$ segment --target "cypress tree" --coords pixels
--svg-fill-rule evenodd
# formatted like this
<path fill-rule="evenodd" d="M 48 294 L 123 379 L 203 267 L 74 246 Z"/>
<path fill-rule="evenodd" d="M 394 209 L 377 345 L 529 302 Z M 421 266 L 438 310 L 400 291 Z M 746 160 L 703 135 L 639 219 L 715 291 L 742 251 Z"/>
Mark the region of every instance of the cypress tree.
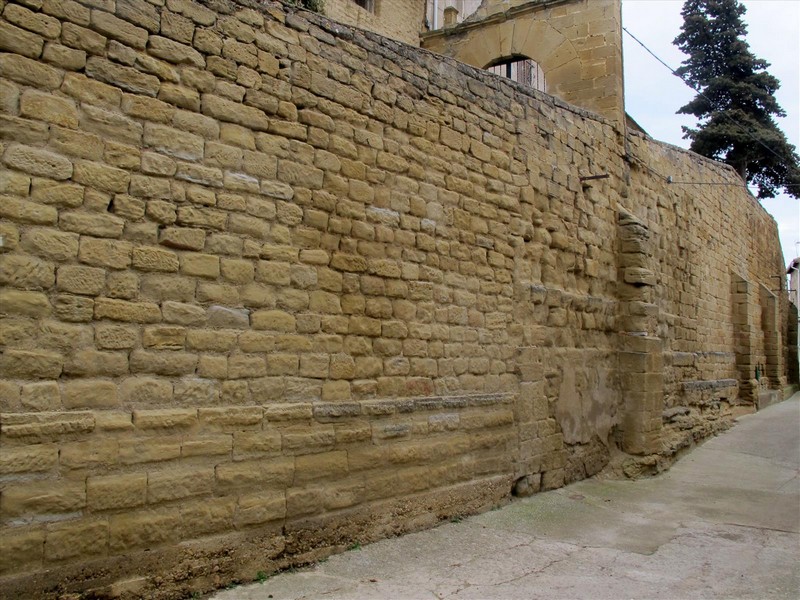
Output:
<path fill-rule="evenodd" d="M 737 0 L 685 0 L 682 12 L 684 21 L 681 32 L 673 42 L 688 56 L 676 73 L 699 93 L 693 100 L 679 109 L 678 113 L 694 115 L 699 121 L 697 128 L 683 127 L 684 139 L 691 139 L 691 149 L 701 155 L 726 162 L 736 170 L 746 183 L 758 186 L 758 198 L 772 198 L 783 188 L 792 197 L 800 197 L 800 167 L 797 153 L 773 119 L 785 116 L 774 95 L 781 83 L 767 71 L 769 63 L 754 56 L 745 40 L 747 29 L 742 17 L 747 9 Z"/>

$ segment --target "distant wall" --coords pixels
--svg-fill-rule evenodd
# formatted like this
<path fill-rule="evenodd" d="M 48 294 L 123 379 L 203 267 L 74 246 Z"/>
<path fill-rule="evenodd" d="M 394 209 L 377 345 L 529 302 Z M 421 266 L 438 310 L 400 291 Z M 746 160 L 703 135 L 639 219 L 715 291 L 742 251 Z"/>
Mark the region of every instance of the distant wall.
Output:
<path fill-rule="evenodd" d="M 655 303 L 659 306 L 657 334 L 664 344 L 665 383 L 664 404 L 672 427 L 687 432 L 695 428 L 694 437 L 706 435 L 712 423 L 704 418 L 719 410 L 719 401 L 757 405 L 760 395 L 786 386 L 785 348 L 786 344 L 786 293 L 782 283 L 783 260 L 774 222 L 729 167 L 637 134 L 629 137 L 632 177 L 626 202 L 636 214 L 649 223 L 658 241 L 654 254 L 659 266 L 659 284 L 654 290 Z M 680 444 L 688 443 L 693 437 L 685 433 L 678 436 Z M 665 185 L 664 178 L 670 175 L 675 183 Z M 691 415 L 682 411 L 691 406 Z"/>
<path fill-rule="evenodd" d="M 424 24 L 426 9 L 425 0 L 374 0 L 374 11 L 369 11 L 361 7 L 353 0 L 325 0 L 325 15 L 340 22 L 359 27 L 419 47 L 419 36 Z"/>
<path fill-rule="evenodd" d="M 202 591 L 441 521 L 592 475 L 607 465 L 616 447 L 652 463 L 729 424 L 732 404 L 753 405 L 758 392 L 779 386 L 782 366 L 772 360 L 783 329 L 772 330 L 769 289 L 782 269 L 775 223 L 742 187 L 670 185 L 653 171 L 699 182 L 737 182 L 731 169 L 641 137 L 623 138 L 613 122 L 471 67 L 280 5 L 172 0 L 158 7 L 136 0 L 26 3 L 2 2 L 0 80 L 0 585 L 6 596 L 51 598 L 71 594 L 166 598 Z M 754 378 L 761 362 L 769 376 Z"/>

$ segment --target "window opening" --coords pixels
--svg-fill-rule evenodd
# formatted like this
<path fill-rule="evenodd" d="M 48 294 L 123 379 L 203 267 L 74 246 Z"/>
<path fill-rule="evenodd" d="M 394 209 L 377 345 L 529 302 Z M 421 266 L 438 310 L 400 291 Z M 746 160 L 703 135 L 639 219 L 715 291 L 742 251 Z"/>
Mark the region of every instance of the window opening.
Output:
<path fill-rule="evenodd" d="M 375 13 L 375 0 L 352 0 L 359 6 L 365 10 L 370 12 Z"/>
<path fill-rule="evenodd" d="M 516 82 L 526 86 L 531 87 L 540 91 L 546 91 L 545 77 L 542 68 L 533 60 L 525 58 L 513 59 L 498 63 L 486 69 L 498 75 L 511 79 Z"/>
<path fill-rule="evenodd" d="M 445 11 L 450 8 L 457 9 L 456 23 L 449 23 L 450 26 L 462 22 L 476 12 L 481 7 L 481 0 L 427 0 L 426 13 L 427 28 L 433 30 L 441 29 L 445 24 Z"/>

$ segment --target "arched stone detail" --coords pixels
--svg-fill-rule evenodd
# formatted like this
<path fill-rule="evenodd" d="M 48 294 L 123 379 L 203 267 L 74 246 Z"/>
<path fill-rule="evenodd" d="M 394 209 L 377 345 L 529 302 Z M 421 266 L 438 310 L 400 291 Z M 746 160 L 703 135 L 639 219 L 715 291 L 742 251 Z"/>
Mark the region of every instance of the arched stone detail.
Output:
<path fill-rule="evenodd" d="M 466 21 L 446 30 L 432 32 L 422 37 L 423 47 L 479 68 L 485 68 L 503 58 L 523 56 L 535 61 L 543 70 L 547 84 L 547 93 L 621 123 L 624 114 L 621 30 L 621 10 L 619 0 L 600 2 L 584 0 L 567 0 L 552 6 L 533 1 L 521 3 L 504 13 L 477 14 Z"/>
<path fill-rule="evenodd" d="M 541 66 L 549 80 L 549 74 L 557 69 L 562 69 L 571 63 L 575 64 L 579 63 L 577 53 L 567 38 L 547 23 L 534 21 L 514 20 L 502 24 L 478 39 L 470 40 L 466 43 L 460 44 L 455 58 L 471 65 L 486 68 L 500 59 L 517 56 L 524 56 L 533 60 Z"/>

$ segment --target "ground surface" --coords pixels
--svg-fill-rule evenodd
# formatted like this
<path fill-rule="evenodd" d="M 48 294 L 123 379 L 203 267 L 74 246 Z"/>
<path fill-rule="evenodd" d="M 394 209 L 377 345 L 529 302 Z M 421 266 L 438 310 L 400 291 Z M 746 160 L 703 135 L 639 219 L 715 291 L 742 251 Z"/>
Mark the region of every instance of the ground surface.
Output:
<path fill-rule="evenodd" d="M 259 583 L 217 593 L 213 600 L 361 599 L 366 598 L 418 599 L 607 598 L 800 598 L 800 393 L 792 399 L 741 419 L 733 429 L 697 448 L 661 477 L 633 482 L 589 480 L 511 504 L 505 508 L 401 538 L 386 540 L 334 557 L 307 570 L 281 574 Z"/>

